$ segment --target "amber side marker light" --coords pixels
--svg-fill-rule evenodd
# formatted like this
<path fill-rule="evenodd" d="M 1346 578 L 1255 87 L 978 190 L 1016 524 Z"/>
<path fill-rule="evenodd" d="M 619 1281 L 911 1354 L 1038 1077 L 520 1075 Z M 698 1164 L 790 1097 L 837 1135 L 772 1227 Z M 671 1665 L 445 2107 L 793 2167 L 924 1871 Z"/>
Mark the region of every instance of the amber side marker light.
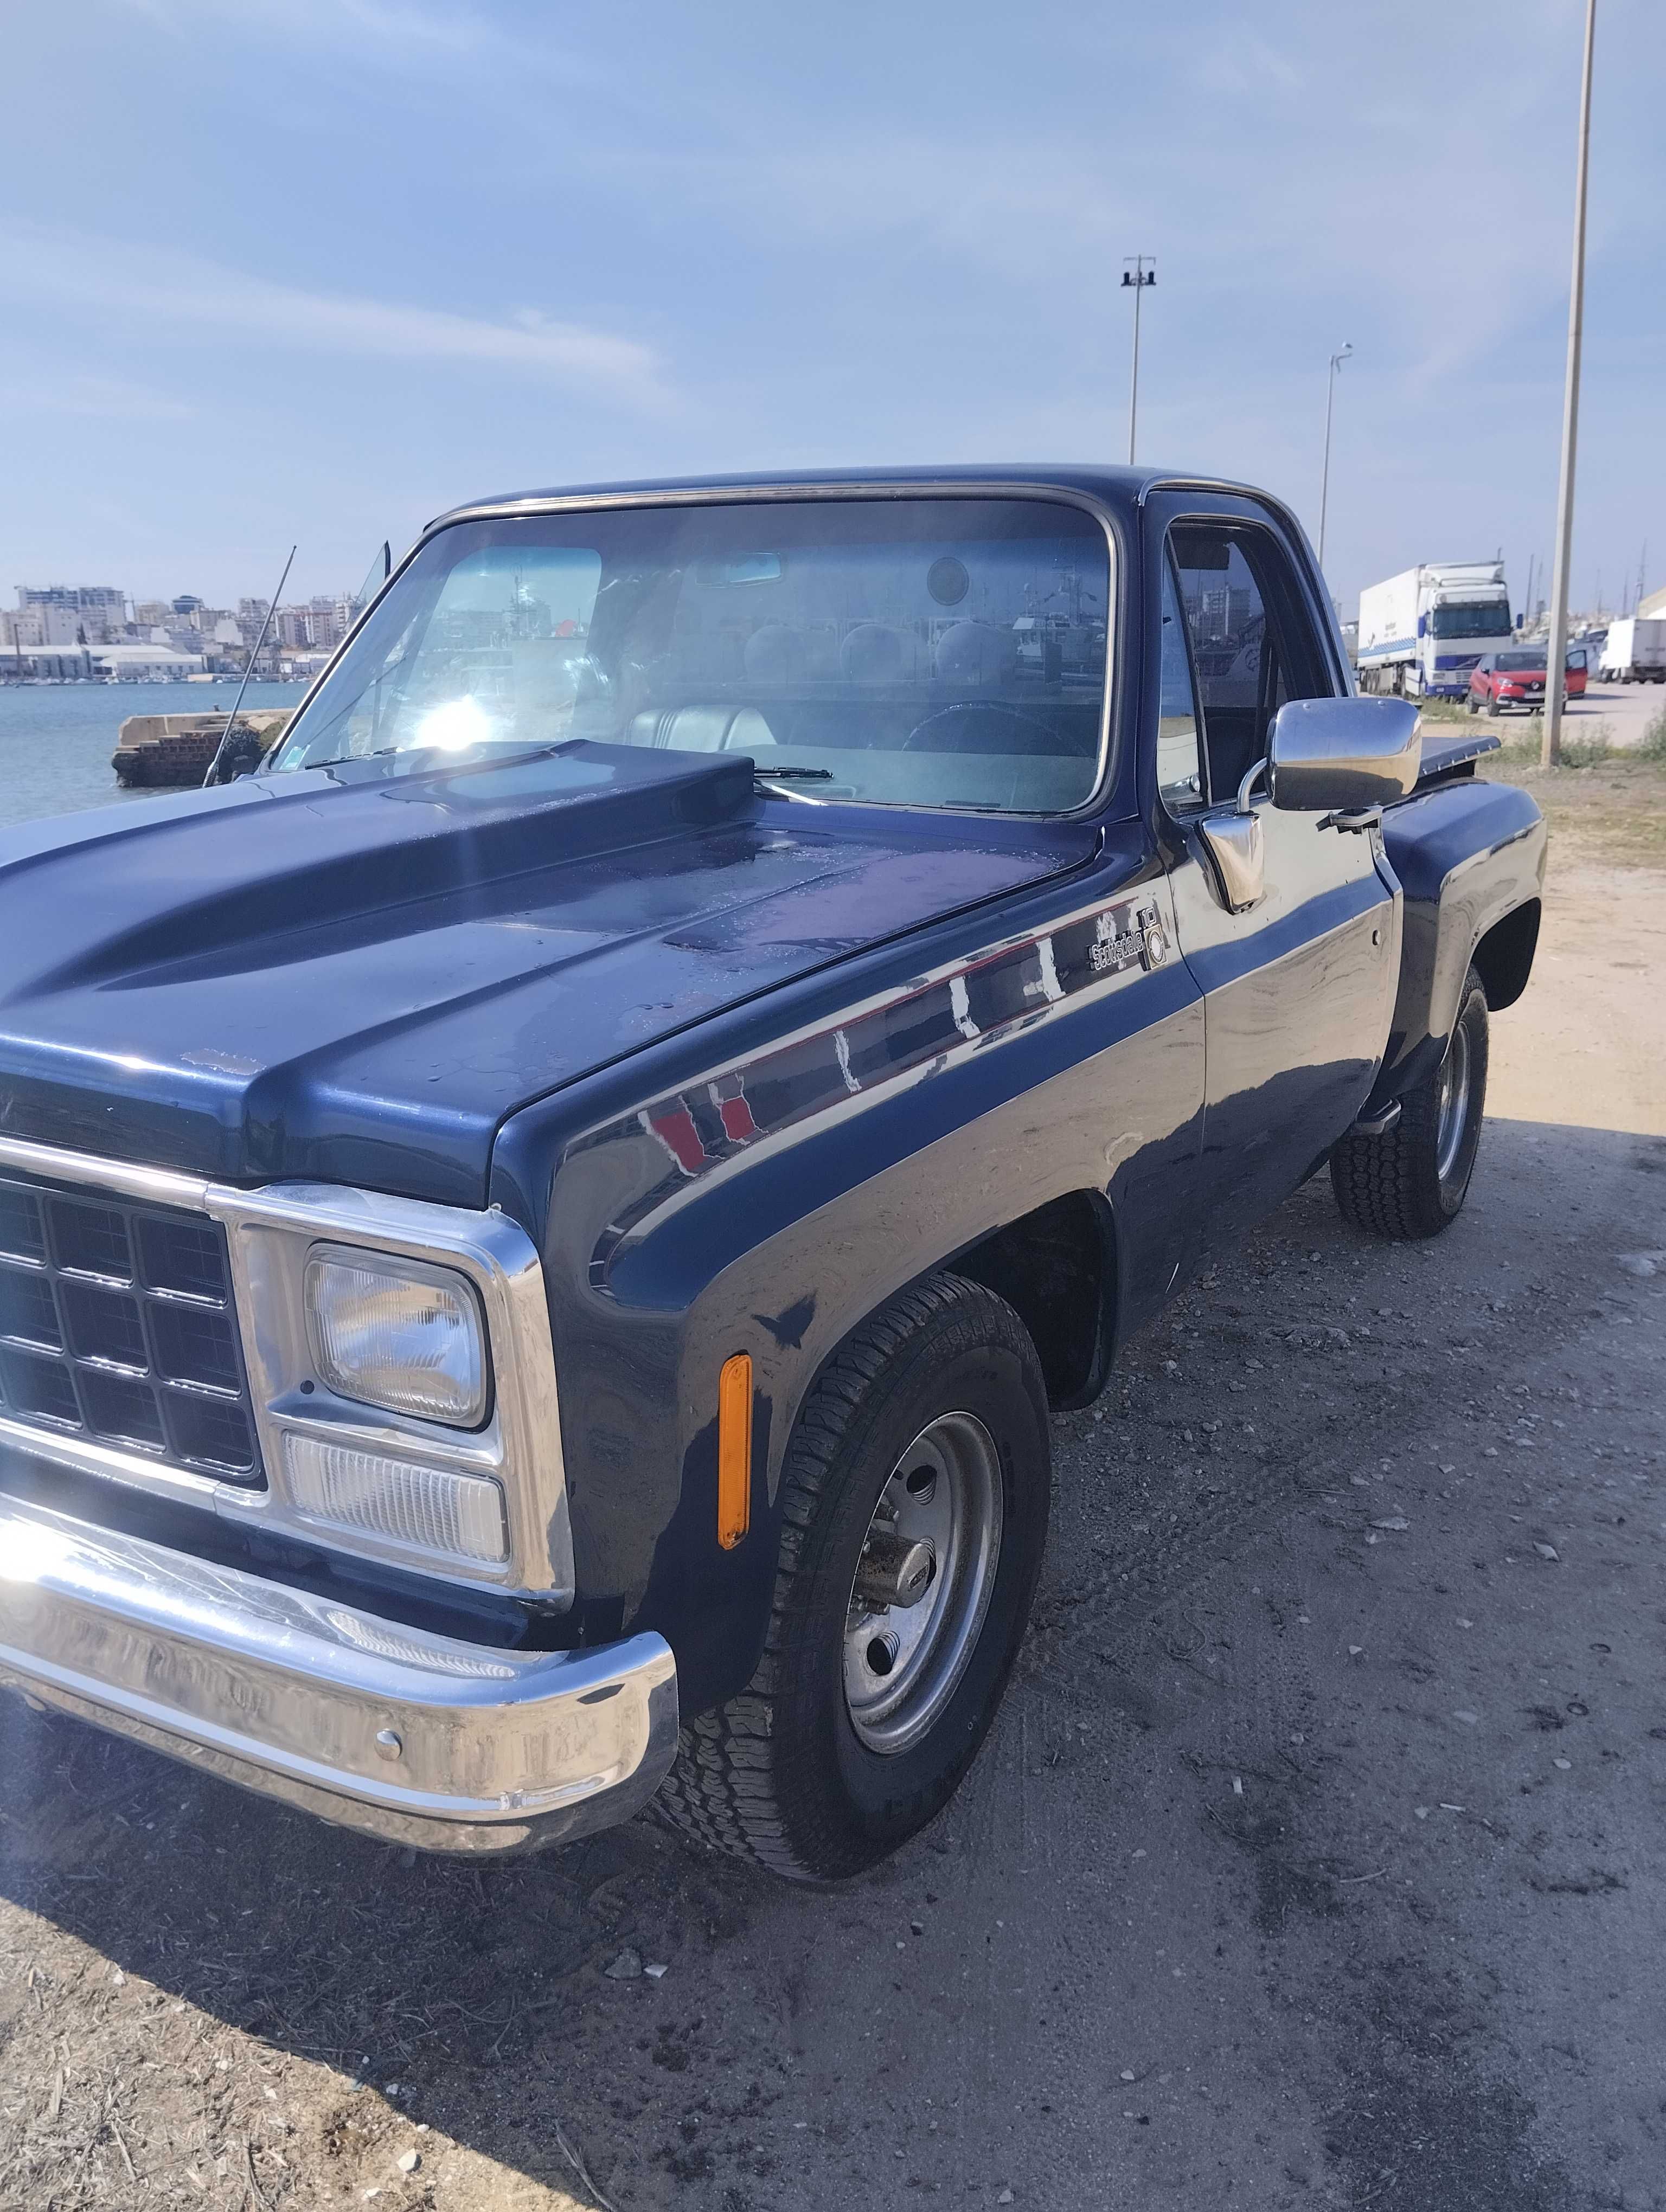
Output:
<path fill-rule="evenodd" d="M 746 1534 L 750 1522 L 752 1410 L 752 1364 L 749 1354 L 736 1354 L 727 1360 L 721 1371 L 719 1386 L 717 1534 L 720 1544 L 725 1549 L 735 1548 Z"/>

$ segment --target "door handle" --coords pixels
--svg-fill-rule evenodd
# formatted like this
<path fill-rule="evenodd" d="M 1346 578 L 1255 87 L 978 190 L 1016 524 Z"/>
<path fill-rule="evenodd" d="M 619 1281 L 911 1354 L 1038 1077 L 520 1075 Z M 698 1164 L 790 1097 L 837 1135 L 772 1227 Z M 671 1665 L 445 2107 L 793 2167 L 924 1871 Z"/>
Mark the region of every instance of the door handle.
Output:
<path fill-rule="evenodd" d="M 1264 846 L 1262 820 L 1256 812 L 1247 810 L 1202 817 L 1198 823 L 1199 834 L 1213 864 L 1216 892 L 1228 913 L 1243 913 L 1257 905 L 1265 895 Z"/>
<path fill-rule="evenodd" d="M 1232 811 L 1204 817 L 1197 826 L 1213 865 L 1217 891 L 1227 910 L 1234 914 L 1248 911 L 1265 896 L 1264 843 L 1262 822 L 1251 805 L 1250 793 L 1268 769 L 1264 757 L 1252 763 L 1241 780 Z"/>

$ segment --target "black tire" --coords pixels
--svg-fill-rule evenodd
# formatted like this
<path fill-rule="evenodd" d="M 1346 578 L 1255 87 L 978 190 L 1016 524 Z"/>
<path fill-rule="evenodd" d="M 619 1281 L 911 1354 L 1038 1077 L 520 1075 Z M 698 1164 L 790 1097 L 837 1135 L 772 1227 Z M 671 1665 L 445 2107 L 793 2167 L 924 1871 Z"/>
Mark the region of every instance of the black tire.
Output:
<path fill-rule="evenodd" d="M 763 1659 L 747 1691 L 684 1728 L 678 1760 L 657 1801 L 670 1820 L 707 1844 L 798 1881 L 826 1882 L 848 1877 L 879 1862 L 930 1821 L 946 1802 L 976 1756 L 994 1716 L 1025 1632 L 1045 1545 L 1050 1504 L 1050 1443 L 1045 1387 L 1035 1346 L 1012 1307 L 983 1286 L 945 1273 L 902 1295 L 848 1338 L 818 1378 L 790 1439 L 782 1474 L 783 1522 L 772 1608 Z M 969 1650 L 923 1735 L 903 1747 L 878 1752 L 858 1732 L 847 1689 L 847 1639 L 855 1613 L 853 1585 L 881 1495 L 932 1423 L 970 1418 L 999 1455 L 985 1461 L 1000 1498 L 999 1548 L 988 1571 L 981 1624 L 965 1630 Z"/>
<path fill-rule="evenodd" d="M 1484 1114 L 1488 1043 L 1488 1016 L 1484 988 L 1473 966 L 1467 973 L 1451 1041 L 1440 1066 L 1405 1096 L 1396 1124 L 1379 1137 L 1350 1132 L 1332 1149 L 1330 1168 L 1334 1194 L 1343 1218 L 1353 1227 L 1395 1241 L 1426 1239 L 1444 1231 L 1462 1211 L 1474 1167 Z M 1454 1103 L 1455 1122 L 1445 1111 L 1448 1083 L 1462 1081 L 1462 1103 Z"/>
<path fill-rule="evenodd" d="M 1480 712 L 1480 703 L 1473 695 L 1468 695 L 1466 699 L 1467 712 L 1473 716 L 1478 715 Z"/>
<path fill-rule="evenodd" d="M 1490 718 L 1497 718 L 1501 711 L 1500 704 L 1495 697 L 1488 696 L 1485 706 L 1485 714 Z"/>

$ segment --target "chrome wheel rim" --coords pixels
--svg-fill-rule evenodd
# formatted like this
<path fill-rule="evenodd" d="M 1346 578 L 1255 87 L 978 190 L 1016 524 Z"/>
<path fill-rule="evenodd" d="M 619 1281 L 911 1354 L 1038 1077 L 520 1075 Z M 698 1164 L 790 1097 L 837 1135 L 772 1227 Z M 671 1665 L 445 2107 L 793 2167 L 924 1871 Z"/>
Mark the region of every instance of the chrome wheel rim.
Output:
<path fill-rule="evenodd" d="M 1440 1073 L 1437 1136 L 1437 1174 L 1443 1183 L 1448 1180 L 1456 1164 L 1464 1137 L 1470 1085 L 1470 1054 L 1467 1032 L 1460 1024 L 1454 1030 Z"/>
<path fill-rule="evenodd" d="M 851 1724 L 859 1739 L 873 1752 L 895 1756 L 917 1743 L 940 1717 L 964 1672 L 984 1622 L 995 1577 L 1002 1533 L 1003 1495 L 999 1453 L 988 1428 L 970 1413 L 941 1414 L 926 1427 L 897 1461 L 879 1498 L 850 1591 L 843 1653 L 844 1692 Z M 882 1603 L 872 1593 L 874 1559 L 903 1556 L 921 1544 L 931 1547 L 932 1571 L 922 1593 L 913 1602 Z"/>

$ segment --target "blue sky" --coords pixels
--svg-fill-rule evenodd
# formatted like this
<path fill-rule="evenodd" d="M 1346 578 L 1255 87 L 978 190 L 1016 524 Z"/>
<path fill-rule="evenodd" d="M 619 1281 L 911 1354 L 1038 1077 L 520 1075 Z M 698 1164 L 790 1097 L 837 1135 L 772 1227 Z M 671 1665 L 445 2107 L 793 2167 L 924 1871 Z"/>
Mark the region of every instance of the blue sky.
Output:
<path fill-rule="evenodd" d="M 1264 0 L 1261 6 L 903 4 L 537 5 L 534 0 L 87 0 L 9 11 L 0 105 L 0 592 L 21 580 L 115 582 L 140 595 L 268 592 L 289 541 L 300 541 L 292 592 L 356 585 L 381 536 L 405 543 L 434 512 L 481 492 L 598 478 L 852 462 L 1124 457 L 1130 316 L 1122 256 L 1154 251 L 1160 276 L 1145 306 L 1140 458 L 1263 482 L 1316 525 L 1327 356 L 1346 339 L 1357 349 L 1339 385 L 1328 568 L 1348 613 L 1362 584 L 1417 560 L 1506 555 L 1515 597 L 1552 542 L 1565 331 L 1581 0 Z M 1576 599 L 1614 599 L 1647 538 L 1652 581 L 1666 581 L 1666 58 L 1657 0 L 1600 0 Z"/>

